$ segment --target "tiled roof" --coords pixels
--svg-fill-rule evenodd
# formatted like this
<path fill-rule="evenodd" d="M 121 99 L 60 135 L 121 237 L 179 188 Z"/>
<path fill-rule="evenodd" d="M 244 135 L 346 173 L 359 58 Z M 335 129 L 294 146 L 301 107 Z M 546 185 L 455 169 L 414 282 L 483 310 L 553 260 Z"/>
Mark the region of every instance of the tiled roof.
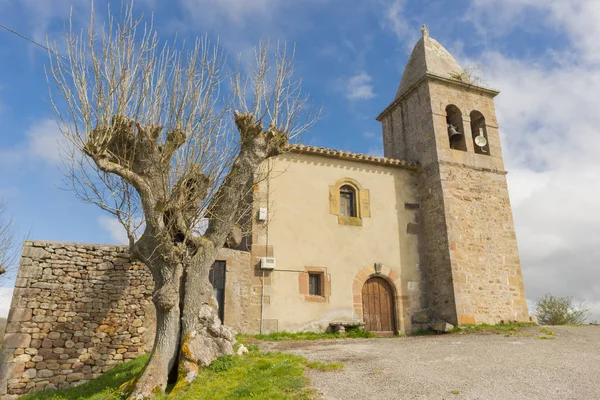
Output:
<path fill-rule="evenodd" d="M 357 153 L 320 147 L 297 144 L 292 144 L 288 146 L 288 151 L 295 153 L 310 154 L 333 158 L 383 165 L 396 166 L 411 169 L 415 169 L 418 167 L 418 163 L 398 159 L 383 157 L 379 157 Z"/>

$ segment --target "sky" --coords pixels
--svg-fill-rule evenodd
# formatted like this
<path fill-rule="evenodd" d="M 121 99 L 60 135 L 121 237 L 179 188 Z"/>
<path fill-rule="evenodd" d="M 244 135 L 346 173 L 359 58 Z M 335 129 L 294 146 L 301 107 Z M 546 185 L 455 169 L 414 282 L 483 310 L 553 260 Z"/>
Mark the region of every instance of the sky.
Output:
<path fill-rule="evenodd" d="M 296 43 L 296 71 L 314 101 L 323 106 L 322 118 L 303 140 L 308 144 L 382 156 L 381 126 L 374 118 L 393 100 L 411 49 L 421 35 L 420 24 L 427 24 L 431 36 L 443 44 L 463 66 L 476 66 L 486 84 L 501 91 L 496 104 L 527 297 L 531 304 L 548 292 L 560 296 L 572 296 L 577 304 L 583 300 L 592 311 L 590 320 L 600 320 L 600 118 L 598 94 L 600 86 L 600 1 L 590 0 L 243 0 L 137 0 L 134 9 L 147 18 L 154 14 L 156 30 L 163 40 L 175 36 L 189 40 L 205 33 L 218 40 L 229 55 L 248 57 L 259 39 Z M 49 63 L 46 51 L 0 28 L 0 196 L 6 200 L 20 235 L 32 239 L 100 243 L 121 243 L 125 238 L 117 223 L 94 206 L 82 203 L 62 185 L 61 161 L 57 149 L 58 131 L 51 108 L 44 68 Z M 36 41 L 61 40 L 71 7 L 75 26 L 84 26 L 89 15 L 89 0 L 0 0 L 0 23 Z M 16 268 L 0 282 L 0 314 L 5 311 L 16 274 Z M 103 11 L 107 2 L 97 0 L 97 8 Z"/>

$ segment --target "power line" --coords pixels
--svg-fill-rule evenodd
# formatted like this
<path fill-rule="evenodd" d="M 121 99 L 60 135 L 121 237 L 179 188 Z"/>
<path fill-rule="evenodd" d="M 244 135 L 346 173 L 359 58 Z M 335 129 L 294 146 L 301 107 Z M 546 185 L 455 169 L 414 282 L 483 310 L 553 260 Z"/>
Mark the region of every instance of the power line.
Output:
<path fill-rule="evenodd" d="M 62 58 L 68 60 L 68 58 L 55 51 L 24 35 L 2 24 L 0 24 L 0 28 L 4 29 L 9 32 L 35 45 L 47 51 L 52 53 L 57 56 Z"/>

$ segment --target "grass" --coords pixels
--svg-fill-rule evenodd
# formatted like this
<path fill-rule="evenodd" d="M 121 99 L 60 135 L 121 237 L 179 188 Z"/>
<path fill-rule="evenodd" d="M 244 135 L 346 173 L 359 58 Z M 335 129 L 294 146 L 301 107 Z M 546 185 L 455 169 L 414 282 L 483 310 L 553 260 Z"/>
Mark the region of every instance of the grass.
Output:
<path fill-rule="evenodd" d="M 267 334 L 249 335 L 238 335 L 237 339 L 242 342 L 252 339 L 267 341 L 289 341 L 312 340 L 337 339 L 342 338 L 373 338 L 377 336 L 372 333 L 361 329 L 356 328 L 354 329 L 350 329 L 345 333 L 327 333 L 305 332 L 301 332 L 293 333 L 285 331 Z"/>
<path fill-rule="evenodd" d="M 541 340 L 553 340 L 556 338 L 549 336 L 545 336 L 541 335 L 536 337 L 538 338 L 536 339 Z"/>
<path fill-rule="evenodd" d="M 515 332 L 522 328 L 538 326 L 534 323 L 514 322 L 509 323 L 492 325 L 485 324 L 473 325 L 464 325 L 453 329 L 452 333 L 475 333 L 480 332 L 505 333 Z"/>
<path fill-rule="evenodd" d="M 551 336 L 555 336 L 556 334 L 555 332 L 550 330 L 546 328 L 542 328 L 541 331 L 543 334 Z"/>
<path fill-rule="evenodd" d="M 242 356 L 224 356 L 214 361 L 210 367 L 201 369 L 195 382 L 190 386 L 168 396 L 160 394 L 155 399 L 193 400 L 208 399 L 214 400 L 237 399 L 257 399 L 307 400 L 317 398 L 317 394 L 309 385 L 309 381 L 304 373 L 307 368 L 328 371 L 340 370 L 344 366 L 340 364 L 328 364 L 320 362 L 310 362 L 301 356 L 279 353 L 262 353 L 252 349 L 249 354 Z M 63 390 L 39 392 L 23 397 L 22 400 L 80 400 L 123 399 L 122 395 L 118 392 L 118 387 L 139 373 L 149 356 L 144 356 L 118 366 L 94 380 L 77 387 Z"/>

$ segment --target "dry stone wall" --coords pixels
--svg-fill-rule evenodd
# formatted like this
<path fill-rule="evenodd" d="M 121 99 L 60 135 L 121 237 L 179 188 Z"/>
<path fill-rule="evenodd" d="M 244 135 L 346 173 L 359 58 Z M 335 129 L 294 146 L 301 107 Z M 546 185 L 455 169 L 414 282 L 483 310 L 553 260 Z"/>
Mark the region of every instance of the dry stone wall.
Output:
<path fill-rule="evenodd" d="M 151 349 L 154 337 L 155 319 L 151 295 L 154 286 L 151 275 L 143 264 L 131 263 L 127 247 L 38 241 L 28 241 L 24 243 L 22 257 L 0 355 L 0 399 L 9 399 L 28 392 L 54 388 L 67 388 L 94 378 L 118 364 L 141 355 Z M 238 285 L 245 285 L 243 276 L 251 273 L 249 253 L 223 249 L 219 254 L 219 259 L 226 260 L 232 291 L 239 291 Z M 245 324 L 235 317 L 246 311 L 242 303 L 228 309 L 225 313 L 239 331 Z"/>

